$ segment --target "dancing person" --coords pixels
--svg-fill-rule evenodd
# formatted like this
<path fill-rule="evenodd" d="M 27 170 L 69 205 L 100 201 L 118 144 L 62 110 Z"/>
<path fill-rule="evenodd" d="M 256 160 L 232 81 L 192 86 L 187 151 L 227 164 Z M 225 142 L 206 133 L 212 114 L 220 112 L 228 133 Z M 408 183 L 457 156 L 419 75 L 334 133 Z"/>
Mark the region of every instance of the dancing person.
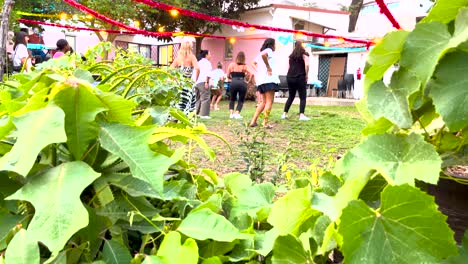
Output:
<path fill-rule="evenodd" d="M 231 79 L 230 92 L 230 102 L 229 104 L 230 118 L 239 119 L 243 118 L 240 114 L 244 103 L 247 91 L 247 83 L 249 83 L 253 75 L 249 74 L 248 68 L 245 62 L 245 53 L 241 51 L 237 54 L 235 62 L 231 62 L 229 66 L 228 65 L 227 76 Z M 235 106 L 236 98 L 238 102 L 236 109 Z M 250 77 L 246 83 L 246 76 Z"/>
<path fill-rule="evenodd" d="M 257 89 L 260 93 L 261 101 L 258 102 L 256 110 L 249 125 L 251 127 L 257 126 L 257 120 L 262 110 L 264 115 L 263 127 L 269 129 L 273 127 L 269 123 L 269 119 L 274 98 L 275 91 L 278 90 L 279 77 L 276 71 L 274 55 L 275 47 L 275 40 L 272 38 L 267 38 L 264 42 L 260 50 L 260 54 L 258 54 L 252 66 L 257 69 L 256 81 Z"/>
<path fill-rule="evenodd" d="M 295 46 L 292 52 L 289 57 L 289 69 L 287 73 L 287 80 L 289 92 L 289 95 L 284 108 L 284 112 L 281 118 L 284 119 L 288 118 L 288 113 L 296 95 L 296 90 L 299 94 L 300 102 L 299 108 L 300 112 L 299 120 L 304 121 L 310 120 L 310 118 L 304 115 L 306 104 L 307 90 L 306 86 L 309 67 L 308 64 L 309 54 L 305 50 L 303 46 L 301 41 L 296 41 Z"/>
<path fill-rule="evenodd" d="M 13 71 L 16 72 L 20 72 L 24 69 L 25 72 L 29 72 L 31 71 L 32 63 L 30 54 L 27 48 L 27 46 L 29 39 L 28 34 L 23 31 L 16 32 L 15 43 L 13 47 L 14 52 L 13 59 Z"/>
<path fill-rule="evenodd" d="M 186 41 L 186 40 L 181 43 L 177 56 L 170 66 L 172 68 L 178 68 L 182 73 L 183 77 L 190 79 L 194 76 L 195 81 L 199 75 L 199 68 L 197 59 L 193 53 L 193 45 L 191 41 Z M 180 110 L 184 112 L 187 116 L 191 113 L 195 111 L 196 105 L 196 95 L 192 86 L 190 87 L 183 87 L 180 96 L 180 100 L 176 107 Z"/>
<path fill-rule="evenodd" d="M 55 59 L 59 58 L 63 56 L 69 51 L 71 50 L 71 46 L 70 48 L 68 41 L 64 39 L 59 39 L 56 44 L 57 48 L 57 50 L 53 56 L 53 59 Z"/>
<path fill-rule="evenodd" d="M 209 86 L 210 74 L 212 70 L 212 66 L 210 61 L 211 55 L 208 50 L 201 50 L 199 56 L 200 59 L 198 63 L 200 68 L 200 73 L 197 79 L 196 84 L 197 101 L 196 106 L 196 114 L 200 116 L 201 119 L 211 119 L 210 114 L 210 94 L 211 94 Z"/>
<path fill-rule="evenodd" d="M 211 88 L 212 96 L 212 98 L 210 108 L 215 110 L 219 110 L 219 109 L 218 105 L 222 98 L 224 83 L 224 76 L 225 74 L 223 70 L 223 66 L 221 62 L 217 62 L 217 69 L 213 70 L 210 74 L 213 85 Z"/>

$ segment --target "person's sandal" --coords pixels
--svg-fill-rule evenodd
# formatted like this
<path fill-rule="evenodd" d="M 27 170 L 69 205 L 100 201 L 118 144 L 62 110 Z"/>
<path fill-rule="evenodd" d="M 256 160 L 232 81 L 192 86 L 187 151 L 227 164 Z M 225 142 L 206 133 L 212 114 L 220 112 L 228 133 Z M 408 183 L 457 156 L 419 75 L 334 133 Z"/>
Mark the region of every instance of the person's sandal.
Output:
<path fill-rule="evenodd" d="M 252 123 L 254 124 L 250 124 L 249 127 L 253 127 L 251 128 L 256 127 L 259 125 L 256 123 Z"/>
<path fill-rule="evenodd" d="M 263 126 L 265 127 L 263 128 L 268 129 L 272 129 L 273 127 L 273 126 L 268 124 Z"/>

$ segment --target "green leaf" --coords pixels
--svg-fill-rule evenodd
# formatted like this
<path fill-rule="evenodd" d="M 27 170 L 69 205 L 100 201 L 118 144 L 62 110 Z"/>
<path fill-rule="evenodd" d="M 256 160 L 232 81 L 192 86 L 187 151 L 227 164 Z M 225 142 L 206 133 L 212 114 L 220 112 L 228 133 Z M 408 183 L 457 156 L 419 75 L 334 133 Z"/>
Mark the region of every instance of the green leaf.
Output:
<path fill-rule="evenodd" d="M 103 93 L 98 95 L 99 98 L 102 102 L 107 108 L 108 110 L 106 113 L 107 120 L 110 122 L 116 122 L 129 125 L 132 125 L 134 122 L 132 118 L 132 111 L 137 105 L 135 102 L 128 100 L 121 96 L 113 93 Z"/>
<path fill-rule="evenodd" d="M 360 193 L 368 181 L 370 176 L 368 175 L 363 175 L 363 176 L 351 178 L 347 180 L 339 190 L 335 196 L 331 197 L 323 193 L 314 193 L 311 207 L 322 212 L 334 221 L 338 220 L 341 214 L 343 209 L 348 205 L 349 201 L 353 200 L 358 198 Z"/>
<path fill-rule="evenodd" d="M 302 225 L 315 216 L 318 216 L 318 211 L 311 208 L 311 204 L 312 196 L 310 188 L 306 186 L 306 188 L 291 190 L 284 196 L 278 199 L 274 204 L 269 217 L 268 218 L 268 222 L 273 226 L 280 231 L 281 234 L 286 234 L 290 233 L 296 235 L 298 235 L 305 230 L 302 229 Z"/>
<path fill-rule="evenodd" d="M 452 231 L 445 222 L 447 217 L 439 212 L 434 202 L 434 198 L 408 185 L 386 187 L 381 196 L 381 208 L 377 210 L 370 208 L 362 201 L 352 201 L 343 212 L 338 232 L 343 236 L 342 252 L 344 253 L 346 263 L 440 263 L 443 258 L 456 254 L 456 247 Z"/>
<path fill-rule="evenodd" d="M 124 160 L 129 166 L 133 176 L 150 183 L 154 190 L 159 193 L 163 193 L 163 189 L 164 175 L 170 166 L 182 158 L 183 152 L 175 152 L 171 158 L 164 155 L 156 153 L 150 150 L 147 142 L 155 127 L 132 127 L 115 123 L 111 124 L 105 123 L 100 123 L 100 140 L 103 147 L 113 154 L 118 156 Z"/>
<path fill-rule="evenodd" d="M 207 208 L 213 212 L 215 213 L 219 213 L 222 209 L 222 202 L 223 198 L 221 194 L 216 193 L 211 196 L 210 197 L 207 201 L 204 202 L 199 206 L 192 210 L 192 212 L 199 211 L 203 209 Z"/>
<path fill-rule="evenodd" d="M 102 255 L 103 260 L 107 263 L 110 264 L 130 263 L 132 259 L 130 253 L 126 247 L 118 242 L 114 240 L 105 240 Z"/>
<path fill-rule="evenodd" d="M 221 264 L 223 263 L 219 257 L 212 257 L 210 258 L 204 259 L 202 263 L 203 264 Z"/>
<path fill-rule="evenodd" d="M 246 234 L 243 234 L 225 218 L 222 216 L 214 213 L 209 209 L 204 209 L 189 214 L 181 223 L 177 230 L 186 235 L 195 239 L 200 240 L 212 239 L 218 241 L 230 242 L 236 239 L 248 239 L 250 236 Z"/>
<path fill-rule="evenodd" d="M 310 228 L 318 217 L 320 213 L 311 207 L 312 194 L 309 186 L 301 189 L 295 189 L 290 191 L 284 196 L 280 198 L 274 203 L 268 219 L 268 221 L 274 228 L 267 232 L 266 231 L 264 242 L 262 246 L 258 251 L 261 254 L 265 256 L 272 250 L 275 239 L 280 235 L 292 234 L 298 236 Z"/>
<path fill-rule="evenodd" d="M 39 247 L 37 241 L 31 238 L 31 237 L 27 231 L 22 228 L 15 236 L 10 243 L 5 253 L 5 263 L 24 264 L 29 264 L 40 263 Z"/>
<path fill-rule="evenodd" d="M 95 172 L 84 162 L 77 161 L 66 163 L 48 170 L 39 175 L 35 175 L 27 184 L 7 199 L 12 200 L 25 200 L 31 202 L 35 209 L 35 214 L 28 227 L 28 235 L 31 240 L 39 241 L 45 244 L 52 252 L 62 249 L 65 244 L 72 235 L 82 228 L 88 226 L 88 212 L 80 200 L 80 196 L 84 189 L 94 181 L 100 175 Z"/>
<path fill-rule="evenodd" d="M 381 175 L 377 175 L 377 176 L 370 180 L 362 190 L 359 196 L 359 198 L 366 202 L 374 202 L 379 200 L 380 199 L 380 195 L 381 193 L 388 184 L 386 180 Z"/>
<path fill-rule="evenodd" d="M 238 198 L 234 205 L 233 209 L 231 211 L 231 215 L 235 216 L 240 214 L 247 213 L 254 218 L 256 218 L 257 212 L 263 208 L 267 207 L 268 209 L 271 205 L 275 194 L 275 188 L 273 184 L 269 183 L 261 183 L 263 184 L 258 184 L 242 189 L 237 195 Z"/>
<path fill-rule="evenodd" d="M 253 237 L 250 239 L 244 239 L 239 242 L 233 249 L 230 255 L 229 256 L 229 260 L 233 262 L 246 261 L 252 259 L 255 255 L 255 242 Z"/>
<path fill-rule="evenodd" d="M 386 86 L 383 81 L 375 82 L 370 88 L 368 92 L 368 102 L 367 100 L 368 107 L 375 119 L 378 119 L 384 117 L 400 127 L 401 128 L 410 128 L 413 124 L 412 116 L 410 112 L 408 99 L 411 94 L 419 89 L 420 82 L 416 78 L 403 68 L 400 68 L 400 70 L 394 73 L 389 87 Z"/>
<path fill-rule="evenodd" d="M 436 21 L 444 23 L 447 23 L 455 19 L 455 18 L 459 12 L 460 8 L 468 6 L 468 0 L 438 0 L 432 8 L 428 15 L 424 18 L 422 22 L 427 22 Z"/>
<path fill-rule="evenodd" d="M 89 88 L 83 85 L 78 85 L 78 87 L 70 86 L 62 90 L 55 95 L 54 100 L 55 104 L 61 108 L 65 113 L 65 129 L 67 137 L 67 145 L 76 160 L 80 160 L 85 152 L 86 152 L 90 143 L 97 138 L 99 133 L 97 124 L 95 120 L 97 114 L 106 110 L 106 106 L 97 98 Z"/>
<path fill-rule="evenodd" d="M 0 212 L 0 251 L 2 251 L 6 248 L 9 241 L 14 233 L 16 229 L 16 226 L 22 222 L 25 218 L 25 216 L 17 215 L 13 215 L 9 213 L 5 212 Z"/>
<path fill-rule="evenodd" d="M 194 264 L 198 263 L 198 248 L 197 244 L 194 239 L 189 238 L 185 240 L 184 244 L 181 244 L 181 235 L 177 232 L 171 231 L 165 235 L 164 239 L 157 253 L 157 256 L 168 261 L 172 264 Z"/>
<path fill-rule="evenodd" d="M 4 139 L 9 133 L 15 129 L 15 127 L 12 121 L 11 117 L 10 117 L 5 116 L 0 119 L 0 139 Z"/>
<path fill-rule="evenodd" d="M 361 132 L 362 136 L 367 136 L 375 134 L 384 134 L 391 129 L 394 125 L 393 123 L 384 117 L 382 117 L 377 120 L 375 120 L 368 124 Z"/>
<path fill-rule="evenodd" d="M 146 256 L 143 263 L 141 264 L 172 264 L 168 261 L 170 260 L 166 261 L 165 259 L 155 256 Z"/>
<path fill-rule="evenodd" d="M 226 188 L 231 194 L 236 195 L 243 189 L 244 189 L 251 186 L 252 185 L 252 181 L 248 175 L 246 175 L 238 173 L 229 173 L 231 174 L 224 175 L 224 184 Z"/>
<path fill-rule="evenodd" d="M 326 172 L 319 176 L 318 180 L 321 191 L 322 191 L 326 194 L 332 196 L 336 194 L 341 186 L 343 184 L 339 178 L 332 173 L 330 172 Z"/>
<path fill-rule="evenodd" d="M 304 249 L 302 242 L 294 236 L 290 234 L 283 236 L 279 236 L 276 240 L 274 244 L 273 251 L 272 264 L 295 264 L 299 263 L 308 264 L 314 263 L 310 256 Z"/>
<path fill-rule="evenodd" d="M 468 79 L 464 78 L 465 74 L 468 69 L 467 58 L 468 60 L 468 53 L 458 51 L 449 54 L 442 59 L 434 75 L 435 77 L 431 86 L 431 94 L 437 111 L 451 131 L 457 131 L 467 126 L 468 124 L 468 89 L 466 89 L 468 83 Z"/>
<path fill-rule="evenodd" d="M 400 59 L 404 44 L 409 34 L 410 33 L 406 31 L 401 30 L 388 33 L 382 40 L 382 41 L 371 50 L 367 61 L 371 66 L 365 71 L 366 79 L 370 79 L 376 81 L 382 79 L 386 71 L 394 64 Z"/>
<path fill-rule="evenodd" d="M 13 122 L 18 130 L 18 136 L 17 141 L 10 152 L 8 153 L 0 159 L 0 170 L 4 170 L 13 171 L 21 175 L 26 176 L 35 162 L 37 157 L 41 150 L 50 144 L 65 142 L 66 138 L 64 126 L 64 112 L 58 107 L 50 106 L 39 110 L 27 113 L 23 116 L 13 118 Z"/>
<path fill-rule="evenodd" d="M 76 77 L 89 83 L 90 84 L 94 83 L 95 80 L 94 79 L 92 75 L 89 71 L 83 69 L 77 68 L 73 74 Z"/>
<path fill-rule="evenodd" d="M 413 32 L 410 33 L 405 44 L 401 60 L 401 66 L 406 68 L 415 73 L 415 74 L 421 82 L 424 87 L 431 76 L 436 66 L 439 59 L 443 52 L 448 46 L 449 41 L 451 37 L 446 25 L 438 22 L 431 22 L 429 23 L 423 23 L 417 24 Z"/>
<path fill-rule="evenodd" d="M 407 183 L 414 186 L 414 180 L 416 179 L 430 183 L 436 184 L 438 180 L 442 162 L 438 154 L 432 145 L 424 141 L 423 136 L 416 134 L 410 134 L 409 136 L 384 134 L 385 135 L 374 135 L 370 136 L 362 143 L 349 151 L 338 163 L 335 169 L 335 172 L 347 179 L 365 175 L 370 171 L 376 170 L 386 179 L 389 184 L 395 185 Z"/>
<path fill-rule="evenodd" d="M 199 253 L 199 258 L 204 259 L 216 256 L 222 256 L 228 253 L 229 252 L 231 252 L 238 242 L 239 241 L 227 242 L 223 242 L 208 240 L 204 240 L 206 241 L 198 241 Z"/>
<path fill-rule="evenodd" d="M 444 262 L 442 263 L 447 264 L 461 264 L 466 262 L 467 259 L 468 261 L 468 231 L 466 231 L 463 238 L 462 239 L 462 244 L 459 248 L 459 253 L 457 256 L 453 256 L 449 258 Z"/>

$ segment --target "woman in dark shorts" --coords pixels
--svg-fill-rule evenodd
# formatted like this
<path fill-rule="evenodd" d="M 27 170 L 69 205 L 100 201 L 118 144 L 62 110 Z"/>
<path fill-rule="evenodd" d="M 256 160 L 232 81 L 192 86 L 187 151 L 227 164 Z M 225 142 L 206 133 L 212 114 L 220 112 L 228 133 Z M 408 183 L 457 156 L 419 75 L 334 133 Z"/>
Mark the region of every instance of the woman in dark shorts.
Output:
<path fill-rule="evenodd" d="M 257 90 L 260 92 L 261 100 L 258 104 L 249 126 L 253 127 L 257 126 L 257 120 L 260 114 L 263 110 L 264 116 L 263 126 L 266 128 L 273 128 L 268 122 L 274 98 L 275 91 L 278 90 L 279 77 L 276 71 L 275 60 L 273 54 L 275 50 L 275 40 L 271 38 L 267 38 L 264 42 L 260 50 L 260 53 L 252 64 L 252 66 L 257 72 L 256 76 Z"/>

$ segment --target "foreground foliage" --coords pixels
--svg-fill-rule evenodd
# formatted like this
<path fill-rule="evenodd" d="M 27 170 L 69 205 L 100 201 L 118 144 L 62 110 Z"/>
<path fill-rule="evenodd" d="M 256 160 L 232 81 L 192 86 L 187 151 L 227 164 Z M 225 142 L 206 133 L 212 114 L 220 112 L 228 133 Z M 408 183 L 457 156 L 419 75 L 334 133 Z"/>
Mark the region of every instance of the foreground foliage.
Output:
<path fill-rule="evenodd" d="M 466 134 L 468 125 L 466 104 L 453 103 L 466 98 L 465 79 L 457 71 L 466 68 L 466 19 L 468 2 L 460 5 L 451 1 L 439 1 L 430 14 L 413 32 L 392 32 L 371 52 L 366 79 L 366 97 L 359 107 L 370 124 L 364 129 L 362 142 L 347 153 L 332 170 L 317 177 L 302 175 L 290 181 L 290 191 L 282 192 L 270 183 L 253 183 L 249 176 L 236 173 L 226 175 L 220 180 L 214 171 L 198 169 L 184 159 L 185 146 L 197 142 L 211 158 L 214 154 L 199 136 L 207 131 L 170 107 L 171 93 L 162 92 L 167 87 L 177 88 L 177 80 L 161 69 L 123 69 L 117 66 L 127 57 L 120 58 L 113 64 L 91 62 L 76 69 L 65 57 L 61 68 L 49 65 L 29 75 L 17 75 L 18 82 L 6 82 L 1 93 L 2 110 L 0 176 L 0 248 L 7 263 L 118 263 L 326 263 L 332 251 L 340 250 L 346 263 L 463 263 L 467 244 L 458 249 L 444 215 L 439 212 L 433 198 L 415 186 L 437 183 L 443 168 L 452 164 L 466 164 Z M 380 81 L 386 70 L 398 61 L 401 69 L 394 73 L 390 84 Z M 101 82 L 93 88 L 91 73 L 101 72 Z M 460 11 L 448 15 L 442 11 L 448 6 Z M 163 87 L 153 84 L 149 79 L 162 80 Z M 167 122 L 169 114 L 179 122 Z M 446 23 L 456 26 L 451 31 Z M 149 100 L 136 100 L 141 95 Z M 435 47 L 423 49 L 430 43 Z"/>

